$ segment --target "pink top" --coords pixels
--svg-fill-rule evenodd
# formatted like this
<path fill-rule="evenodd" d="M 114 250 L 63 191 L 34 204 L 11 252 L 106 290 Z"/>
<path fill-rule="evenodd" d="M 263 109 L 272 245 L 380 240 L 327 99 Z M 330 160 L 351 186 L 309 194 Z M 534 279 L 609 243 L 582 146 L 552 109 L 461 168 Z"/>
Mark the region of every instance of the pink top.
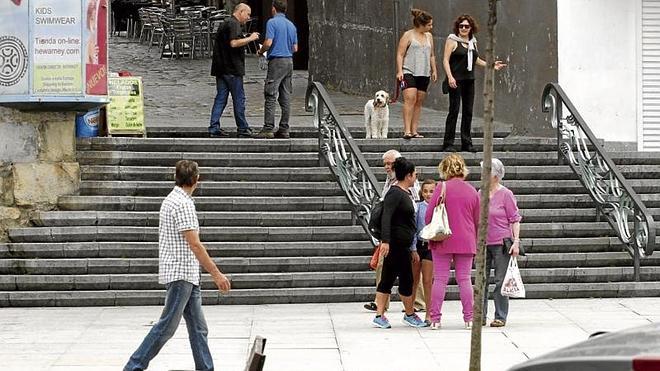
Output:
<path fill-rule="evenodd" d="M 487 236 L 487 245 L 499 245 L 503 244 L 503 238 L 512 237 L 511 225 L 522 220 L 522 217 L 519 212 L 514 194 L 508 188 L 501 186 L 491 197 L 489 204 L 488 229 Z"/>
<path fill-rule="evenodd" d="M 429 249 L 441 248 L 443 253 L 471 254 L 476 254 L 478 221 L 479 221 L 480 205 L 479 195 L 473 186 L 459 178 L 453 178 L 445 182 L 446 186 L 446 199 L 445 203 L 450 227 L 452 234 L 449 238 L 441 242 L 433 241 L 429 241 Z M 442 191 L 442 187 L 439 183 L 435 189 L 426 212 L 425 219 L 426 224 L 430 223 L 432 218 L 433 212 Z"/>

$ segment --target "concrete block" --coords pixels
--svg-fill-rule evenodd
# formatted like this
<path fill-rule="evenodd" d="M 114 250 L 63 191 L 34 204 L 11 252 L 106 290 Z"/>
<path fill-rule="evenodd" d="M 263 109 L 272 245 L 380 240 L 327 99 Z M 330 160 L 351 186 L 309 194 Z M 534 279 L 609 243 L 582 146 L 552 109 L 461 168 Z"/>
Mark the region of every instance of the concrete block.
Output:
<path fill-rule="evenodd" d="M 88 259 L 88 274 L 122 274 L 129 273 L 130 261 L 127 259 Z"/>
<path fill-rule="evenodd" d="M 71 290 L 106 290 L 111 289 L 110 284 L 111 275 L 103 274 L 90 274 L 86 275 L 80 275 L 74 276 L 74 283 L 73 281 L 74 288 Z"/>
<path fill-rule="evenodd" d="M 109 291 L 66 291 L 64 292 L 56 292 L 52 294 L 54 296 L 55 306 L 67 307 L 70 306 L 111 306 L 115 305 L 115 292 Z"/>
<path fill-rule="evenodd" d="M 13 307 L 48 307 L 55 306 L 56 302 L 54 292 L 30 291 L 18 291 L 16 292 L 10 292 L 8 296 L 9 301 L 9 305 Z"/>
<path fill-rule="evenodd" d="M 18 290 L 25 291 L 46 291 L 51 290 L 55 291 L 64 290 L 74 290 L 74 276 L 70 275 L 23 275 L 16 277 L 16 285 Z"/>
<path fill-rule="evenodd" d="M 37 163 L 15 164 L 13 171 L 13 178 L 14 186 L 13 191 L 16 205 L 23 206 L 31 206 L 39 204 L 55 205 L 59 196 L 76 194 L 78 191 L 80 183 L 80 169 L 78 163 L 63 163 Z"/>
<path fill-rule="evenodd" d="M 46 162 L 74 162 L 76 158 L 75 117 L 75 113 L 66 113 L 66 114 L 50 116 L 48 120 L 39 126 L 39 160 Z"/>
<path fill-rule="evenodd" d="M 14 291 L 17 289 L 16 280 L 16 276 L 14 275 L 0 275 L 0 291 Z"/>
<path fill-rule="evenodd" d="M 0 142 L 0 162 L 27 163 L 33 162 L 37 160 L 39 153 L 39 138 L 37 125 L 25 123 L 19 123 L 5 122 L 0 123 L 0 138 L 3 138 Z"/>
<path fill-rule="evenodd" d="M 165 292 L 162 285 L 160 290 L 148 290 L 115 291 L 115 301 L 114 305 L 119 306 L 133 306 L 156 305 L 163 305 L 165 298 Z"/>

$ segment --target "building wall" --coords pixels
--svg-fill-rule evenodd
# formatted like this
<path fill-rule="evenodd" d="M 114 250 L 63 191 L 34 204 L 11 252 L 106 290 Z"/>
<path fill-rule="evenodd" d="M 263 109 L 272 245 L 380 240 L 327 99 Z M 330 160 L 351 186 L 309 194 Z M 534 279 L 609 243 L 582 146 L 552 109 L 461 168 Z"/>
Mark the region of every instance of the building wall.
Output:
<path fill-rule="evenodd" d="M 401 34 L 412 26 L 409 10 L 413 7 L 413 2 L 408 0 L 367 0 L 338 2 L 327 0 L 310 0 L 308 4 L 310 25 L 310 51 L 309 70 L 311 78 L 346 92 L 368 95 L 379 89 L 394 90 L 396 44 Z M 496 74 L 496 120 L 514 124 L 514 134 L 553 135 L 545 115 L 540 110 L 540 96 L 545 83 L 557 81 L 557 0 L 508 0 L 498 4 L 498 15 L 496 56 L 508 62 L 510 67 Z M 482 27 L 482 33 L 477 35 L 481 51 L 485 52 L 486 42 L 487 2 L 482 0 L 422 0 L 414 1 L 414 6 L 430 11 L 434 16 L 434 41 L 440 75 L 444 78 L 441 62 L 443 48 L 446 36 L 451 30 L 453 19 L 460 14 L 469 13 L 476 17 Z M 431 86 L 426 106 L 438 109 L 447 109 L 448 97 L 440 93 L 440 83 Z M 482 90 L 483 86 L 483 75 L 479 75 L 476 87 L 475 116 L 482 116 L 483 110 Z M 395 17 L 397 7 L 399 11 Z"/>
<path fill-rule="evenodd" d="M 637 0 L 630 1 L 610 0 L 557 0 L 558 24 L 559 82 L 596 136 L 611 141 L 637 142 L 637 43 Z"/>

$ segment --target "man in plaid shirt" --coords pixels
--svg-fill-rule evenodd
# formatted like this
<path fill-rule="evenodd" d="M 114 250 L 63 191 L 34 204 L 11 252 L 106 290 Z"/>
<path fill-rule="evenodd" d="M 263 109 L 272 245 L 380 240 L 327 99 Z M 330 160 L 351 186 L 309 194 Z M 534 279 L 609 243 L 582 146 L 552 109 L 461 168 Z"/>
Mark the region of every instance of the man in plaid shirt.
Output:
<path fill-rule="evenodd" d="M 199 175 L 198 165 L 195 161 L 181 160 L 176 163 L 175 187 L 165 199 L 161 205 L 159 221 L 159 283 L 166 285 L 166 293 L 165 306 L 159 320 L 153 327 L 137 350 L 133 353 L 124 369 L 126 371 L 144 370 L 165 344 L 174 334 L 183 316 L 185 318 L 196 370 L 213 370 L 214 366 L 207 339 L 208 330 L 201 306 L 200 275 L 200 264 L 209 272 L 219 290 L 224 293 L 230 291 L 230 284 L 225 275 L 221 273 L 207 252 L 199 237 L 199 226 L 192 194 L 198 185 Z"/>

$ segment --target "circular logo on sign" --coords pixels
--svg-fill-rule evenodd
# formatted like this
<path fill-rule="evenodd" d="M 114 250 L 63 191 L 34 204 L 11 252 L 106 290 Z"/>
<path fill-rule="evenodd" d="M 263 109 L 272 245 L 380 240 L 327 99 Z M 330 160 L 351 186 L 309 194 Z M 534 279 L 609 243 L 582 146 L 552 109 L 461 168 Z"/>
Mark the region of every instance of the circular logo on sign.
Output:
<path fill-rule="evenodd" d="M 27 49 L 20 39 L 12 36 L 0 36 L 0 86 L 11 86 L 17 84 L 25 74 L 27 70 L 28 58 Z"/>

